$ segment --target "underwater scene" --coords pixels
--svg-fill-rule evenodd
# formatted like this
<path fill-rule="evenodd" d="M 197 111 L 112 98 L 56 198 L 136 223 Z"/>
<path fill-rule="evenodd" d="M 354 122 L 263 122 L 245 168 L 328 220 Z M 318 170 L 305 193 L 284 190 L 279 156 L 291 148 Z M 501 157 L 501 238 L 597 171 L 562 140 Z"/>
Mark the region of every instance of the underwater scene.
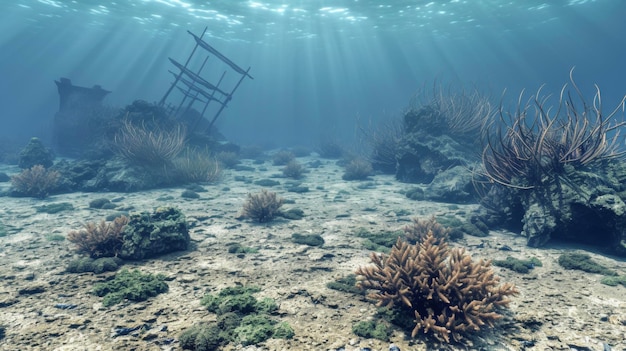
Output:
<path fill-rule="evenodd" d="M 258 0 L 125 0 L 121 1 L 15 0 L 0 4 L 0 350 L 237 350 L 388 351 L 463 350 L 626 351 L 626 83 L 626 0 Z"/>

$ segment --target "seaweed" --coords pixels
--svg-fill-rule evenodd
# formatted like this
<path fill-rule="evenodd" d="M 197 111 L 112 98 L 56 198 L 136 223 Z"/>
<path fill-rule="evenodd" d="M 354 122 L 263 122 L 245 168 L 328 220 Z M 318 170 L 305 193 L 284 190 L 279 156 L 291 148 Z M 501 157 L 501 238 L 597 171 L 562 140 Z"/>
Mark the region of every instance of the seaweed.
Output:
<path fill-rule="evenodd" d="M 366 291 L 365 289 L 360 288 L 356 286 L 357 280 L 355 274 L 350 274 L 340 278 L 334 281 L 326 283 L 327 288 L 343 292 L 345 292 L 357 295 L 365 295 Z"/>
<path fill-rule="evenodd" d="M 586 254 L 580 253 L 575 253 L 565 253 L 559 256 L 558 261 L 559 265 L 566 269 L 575 270 L 580 270 L 585 272 L 605 275 L 610 276 L 616 276 L 617 273 L 603 266 L 592 260 L 590 256 Z"/>
<path fill-rule="evenodd" d="M 601 279 L 601 283 L 610 286 L 616 286 L 620 284 L 626 287 L 626 276 L 622 275 L 618 275 L 614 276 L 608 276 Z"/>
<path fill-rule="evenodd" d="M 507 256 L 505 260 L 494 260 L 493 263 L 494 265 L 512 270 L 519 273 L 528 273 L 532 269 L 537 266 L 543 266 L 540 260 L 534 257 L 526 260 L 517 259 L 510 256 Z"/>
<path fill-rule="evenodd" d="M 384 341 L 388 341 L 391 335 L 391 329 L 387 324 L 380 320 L 376 321 L 373 320 L 369 321 L 362 321 L 355 324 L 352 328 L 353 333 L 360 337 L 369 338 L 373 338 L 378 339 Z"/>
<path fill-rule="evenodd" d="M 383 252 L 388 252 L 390 248 L 394 245 L 399 237 L 404 235 L 403 231 L 386 231 L 377 233 L 373 233 L 364 228 L 359 228 L 354 234 L 359 237 L 364 238 L 363 244 L 364 248 L 372 251 Z"/>
<path fill-rule="evenodd" d="M 168 291 L 168 285 L 164 282 L 165 278 L 163 275 L 144 274 L 137 270 L 130 271 L 125 269 L 115 275 L 113 279 L 103 283 L 94 284 L 93 293 L 98 296 L 103 297 L 103 306 L 108 307 L 114 305 L 125 299 L 133 301 L 144 301 L 149 298 Z"/>

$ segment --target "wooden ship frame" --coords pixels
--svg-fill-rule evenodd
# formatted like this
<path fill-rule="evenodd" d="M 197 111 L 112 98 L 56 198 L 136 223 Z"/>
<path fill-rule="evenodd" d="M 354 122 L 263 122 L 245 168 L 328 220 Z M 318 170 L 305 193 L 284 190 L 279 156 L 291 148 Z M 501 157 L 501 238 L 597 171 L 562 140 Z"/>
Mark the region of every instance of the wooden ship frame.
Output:
<path fill-rule="evenodd" d="M 250 66 L 245 70 L 207 43 L 203 38 L 207 31 L 207 26 L 200 36 L 188 31 L 195 41 L 195 46 L 183 65 L 171 57 L 168 58 L 175 69 L 169 71 L 175 79 L 157 105 L 164 107 L 173 118 L 183 119 L 194 110 L 198 112 L 194 114 L 193 120 L 188 122 L 194 129 L 199 127 L 202 132 L 211 133 L 215 123 L 245 78 L 255 79 L 249 74 Z M 212 56 L 218 60 L 213 66 L 221 71 L 218 76 L 210 78 L 211 72 L 206 72 L 207 63 Z M 202 125 L 205 115 L 209 123 Z M 234 74 L 234 78 L 229 77 Z"/>

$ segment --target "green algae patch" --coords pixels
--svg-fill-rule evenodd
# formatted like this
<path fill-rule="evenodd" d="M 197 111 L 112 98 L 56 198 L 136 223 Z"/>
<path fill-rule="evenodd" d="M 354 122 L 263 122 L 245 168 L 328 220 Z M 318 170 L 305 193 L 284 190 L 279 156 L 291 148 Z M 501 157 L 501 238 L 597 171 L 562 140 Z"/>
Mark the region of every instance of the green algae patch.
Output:
<path fill-rule="evenodd" d="M 358 336 L 365 338 L 371 338 L 378 339 L 384 341 L 388 341 L 390 337 L 392 332 L 390 328 L 381 320 L 377 321 L 362 321 L 355 324 L 352 329 L 353 333 Z"/>
<path fill-rule="evenodd" d="M 530 258 L 531 259 L 523 260 L 519 259 L 509 256 L 504 260 L 494 260 L 493 265 L 509 269 L 514 271 L 518 273 L 527 273 L 533 268 L 538 266 L 542 266 L 542 262 L 538 259 L 534 257 Z"/>
<path fill-rule="evenodd" d="M 133 301 L 144 301 L 149 298 L 168 291 L 168 286 L 165 282 L 165 276 L 161 275 L 147 274 L 142 273 L 138 270 L 130 271 L 125 269 L 116 274 L 114 278 L 107 282 L 95 284 L 93 289 L 93 293 L 98 296 L 103 297 L 103 306 L 108 307 L 116 304 L 126 299 Z"/>
<path fill-rule="evenodd" d="M 348 275 L 337 279 L 337 280 L 326 283 L 327 288 L 343 292 L 351 293 L 357 295 L 365 295 L 366 291 L 365 289 L 360 288 L 356 286 L 357 280 L 355 274 L 350 274 Z"/>
<path fill-rule="evenodd" d="M 364 239 L 363 244 L 364 248 L 372 251 L 381 252 L 388 252 L 390 249 L 396 242 L 399 237 L 404 237 L 404 231 L 393 231 L 385 232 L 373 233 L 364 228 L 359 228 L 355 233 L 356 236 Z"/>
<path fill-rule="evenodd" d="M 80 273 L 91 272 L 97 274 L 110 271 L 115 271 L 119 268 L 123 261 L 116 257 L 104 257 L 95 259 L 88 257 L 85 257 L 77 259 L 71 261 L 66 268 L 66 271 L 70 273 Z"/>
<path fill-rule="evenodd" d="M 608 276 L 601 279 L 601 283 L 607 285 L 612 286 L 616 286 L 620 284 L 626 287 L 626 276 L 622 275 L 620 276 Z"/>
<path fill-rule="evenodd" d="M 218 294 L 207 294 L 202 298 L 201 302 L 208 310 L 217 314 L 217 322 L 209 323 L 201 323 L 187 330 L 180 335 L 179 339 L 183 349 L 198 350 L 216 350 L 221 346 L 231 343 L 240 343 L 244 345 L 254 345 L 265 341 L 270 338 L 277 338 L 288 339 L 293 338 L 294 334 L 293 328 L 286 322 L 279 322 L 270 315 L 278 311 L 278 306 L 275 300 L 268 298 L 257 299 L 253 294 L 260 292 L 259 288 L 251 286 L 236 286 L 223 289 Z"/>
<path fill-rule="evenodd" d="M 558 257 L 558 262 L 563 268 L 572 270 L 580 270 L 585 272 L 605 275 L 612 276 L 616 276 L 617 273 L 603 266 L 592 260 L 590 256 L 586 254 L 580 253 L 564 253 Z"/>

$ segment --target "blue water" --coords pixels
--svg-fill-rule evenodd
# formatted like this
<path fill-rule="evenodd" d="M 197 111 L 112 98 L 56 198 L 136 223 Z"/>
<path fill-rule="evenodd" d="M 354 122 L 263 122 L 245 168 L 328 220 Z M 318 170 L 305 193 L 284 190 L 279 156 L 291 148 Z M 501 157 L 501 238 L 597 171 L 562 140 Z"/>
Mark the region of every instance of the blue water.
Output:
<path fill-rule="evenodd" d="M 399 116 L 417 90 L 437 79 L 464 85 L 475 85 L 498 99 L 504 88 L 516 95 L 523 88 L 533 91 L 545 82 L 547 91 L 557 91 L 568 79 L 569 71 L 574 65 L 576 81 L 591 99 L 594 82 L 600 86 L 605 104 L 616 103 L 626 92 L 626 1 L 620 0 L 463 0 L 429 1 L 413 0 L 259 1 L 128 0 L 108 1 L 14 0 L 0 2 L 0 136 L 23 138 L 35 135 L 49 141 L 51 121 L 59 106 L 54 80 L 65 76 L 78 85 L 89 86 L 97 84 L 112 92 L 105 100 L 108 105 L 123 106 L 137 99 L 159 101 L 171 82 L 169 56 L 182 62 L 195 44 L 186 30 L 199 34 L 207 27 L 206 41 L 243 68 L 251 67 L 250 72 L 255 79 L 244 81 L 217 125 L 229 139 L 244 143 L 271 141 L 279 145 L 315 143 L 322 134 L 332 133 L 348 142 L 355 136 L 355 120 L 393 118 Z"/>

